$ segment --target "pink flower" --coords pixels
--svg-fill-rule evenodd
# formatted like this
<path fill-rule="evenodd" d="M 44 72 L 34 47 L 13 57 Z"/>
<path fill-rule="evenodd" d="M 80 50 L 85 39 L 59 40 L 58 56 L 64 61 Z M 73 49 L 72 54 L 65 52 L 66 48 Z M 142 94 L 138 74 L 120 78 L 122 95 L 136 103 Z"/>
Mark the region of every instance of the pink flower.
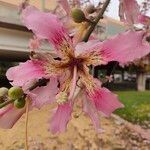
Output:
<path fill-rule="evenodd" d="M 138 4 L 136 0 L 120 0 L 119 13 L 119 14 L 121 21 L 122 21 L 131 25 L 137 23 L 138 19 L 138 15 L 140 14 L 140 9 Z"/>
<path fill-rule="evenodd" d="M 70 13 L 70 8 L 69 4 L 67 0 L 58 0 L 58 4 L 60 4 L 66 12 L 68 16 Z"/>
<path fill-rule="evenodd" d="M 122 21 L 130 25 L 141 23 L 141 24 L 149 26 L 150 24 L 150 17 L 147 16 L 141 13 L 140 8 L 140 7 L 137 2 L 136 0 L 120 0 L 119 10 L 119 14 L 121 21 Z"/>
<path fill-rule="evenodd" d="M 74 45 L 67 31 L 62 24 L 55 15 L 48 13 L 41 12 L 34 7 L 28 6 L 23 12 L 22 17 L 23 21 L 28 29 L 32 30 L 37 37 L 41 39 L 48 40 L 52 44 L 56 51 L 57 59 L 52 57 L 52 55 L 47 53 L 46 54 L 38 52 L 37 54 L 37 58 L 30 60 L 15 67 L 9 69 L 6 75 L 13 85 L 21 86 L 24 89 L 34 81 L 44 78 L 50 81 L 44 86 L 42 86 L 30 91 L 26 90 L 24 91 L 32 98 L 32 105 L 39 108 L 48 103 L 57 102 L 58 106 L 52 117 L 51 122 L 50 130 L 54 133 L 61 132 L 65 130 L 68 122 L 71 118 L 71 113 L 73 108 L 74 102 L 74 95 L 76 88 L 79 82 L 84 88 L 83 89 L 84 98 L 83 99 L 83 110 L 91 119 L 95 127 L 99 130 L 98 112 L 101 112 L 108 116 L 116 109 L 124 106 L 118 101 L 118 97 L 107 89 L 101 87 L 101 82 L 93 78 L 89 73 L 89 66 L 92 65 L 94 66 L 107 64 L 110 61 L 117 61 L 122 64 L 125 64 L 143 56 L 150 52 L 150 48 L 149 43 L 143 40 L 145 34 L 143 31 L 137 32 L 130 31 L 118 35 L 114 37 L 103 42 L 93 40 L 86 43 L 83 42 L 76 45 Z"/>

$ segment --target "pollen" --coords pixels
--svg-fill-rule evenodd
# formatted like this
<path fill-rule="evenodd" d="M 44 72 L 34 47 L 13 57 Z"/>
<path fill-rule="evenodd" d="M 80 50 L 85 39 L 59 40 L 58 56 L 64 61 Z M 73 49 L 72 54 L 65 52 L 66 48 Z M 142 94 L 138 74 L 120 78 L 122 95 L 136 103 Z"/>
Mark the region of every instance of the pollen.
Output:
<path fill-rule="evenodd" d="M 63 104 L 67 102 L 68 98 L 68 96 L 66 92 L 61 92 L 57 94 L 56 97 L 56 102 L 59 104 Z"/>

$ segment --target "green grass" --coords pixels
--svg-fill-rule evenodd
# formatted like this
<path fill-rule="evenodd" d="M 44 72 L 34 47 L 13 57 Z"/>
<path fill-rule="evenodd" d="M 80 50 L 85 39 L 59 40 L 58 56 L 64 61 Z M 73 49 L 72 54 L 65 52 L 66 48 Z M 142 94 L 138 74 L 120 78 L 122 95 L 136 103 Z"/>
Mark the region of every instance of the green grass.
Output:
<path fill-rule="evenodd" d="M 147 127 L 148 127 L 148 124 L 150 124 L 150 91 L 141 92 L 133 91 L 128 91 L 124 92 L 116 92 L 118 95 L 120 100 L 125 106 L 125 108 L 121 109 L 120 109 L 114 112 L 123 118 L 133 123 L 139 124 L 144 126 Z"/>

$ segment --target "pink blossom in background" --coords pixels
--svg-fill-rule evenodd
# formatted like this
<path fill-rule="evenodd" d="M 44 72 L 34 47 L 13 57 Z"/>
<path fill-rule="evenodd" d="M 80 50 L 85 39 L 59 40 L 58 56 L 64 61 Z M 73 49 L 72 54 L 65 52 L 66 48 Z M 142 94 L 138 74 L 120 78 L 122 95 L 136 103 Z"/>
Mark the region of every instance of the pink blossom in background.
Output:
<path fill-rule="evenodd" d="M 93 77 L 89 72 L 89 66 L 105 65 L 111 61 L 117 61 L 121 64 L 126 64 L 137 59 L 142 57 L 146 55 L 150 52 L 150 47 L 149 43 L 145 39 L 145 31 L 139 31 L 137 32 L 133 31 L 129 31 L 122 33 L 102 42 L 95 40 L 91 40 L 87 43 L 83 42 L 74 44 L 67 30 L 56 16 L 50 13 L 46 13 L 40 11 L 34 7 L 28 6 L 22 13 L 22 18 L 23 22 L 28 29 L 32 30 L 36 37 L 41 39 L 46 40 L 54 47 L 58 59 L 54 59 L 51 54 L 41 54 L 44 57 L 33 58 L 24 63 L 20 63 L 18 66 L 10 68 L 7 72 L 7 77 L 11 82 L 12 85 L 20 86 L 24 89 L 34 80 L 38 80 L 44 78 L 50 81 L 44 86 L 38 87 L 32 91 L 24 90 L 26 94 L 31 98 L 31 105 L 34 107 L 40 108 L 44 105 L 53 103 L 57 103 L 57 108 L 54 112 L 50 122 L 50 129 L 52 133 L 58 133 L 66 130 L 67 123 L 71 119 L 71 115 L 75 101 L 74 96 L 78 83 L 83 87 L 82 99 L 83 105 L 83 110 L 91 119 L 95 127 L 98 131 L 102 131 L 99 126 L 98 115 L 99 112 L 103 113 L 105 116 L 109 116 L 115 110 L 124 106 L 118 99 L 118 97 L 107 89 L 101 86 L 101 82 Z M 8 117 L 9 115 L 7 111 L 3 113 Z M 38 53 L 40 55 L 40 50 Z"/>
<path fill-rule="evenodd" d="M 119 14 L 121 21 L 122 21 L 131 25 L 137 23 L 138 19 L 138 15 L 140 14 L 140 8 L 136 0 L 120 0 L 119 13 Z"/>
<path fill-rule="evenodd" d="M 68 1 L 69 0 L 58 0 L 58 4 L 60 4 L 66 12 L 68 16 L 70 13 L 70 7 Z"/>
<path fill-rule="evenodd" d="M 141 23 L 142 24 L 148 26 L 150 25 L 150 17 L 147 16 L 143 14 L 142 13 L 140 10 L 140 6 L 138 4 L 136 0 L 120 0 L 119 11 L 120 20 L 130 25 Z"/>

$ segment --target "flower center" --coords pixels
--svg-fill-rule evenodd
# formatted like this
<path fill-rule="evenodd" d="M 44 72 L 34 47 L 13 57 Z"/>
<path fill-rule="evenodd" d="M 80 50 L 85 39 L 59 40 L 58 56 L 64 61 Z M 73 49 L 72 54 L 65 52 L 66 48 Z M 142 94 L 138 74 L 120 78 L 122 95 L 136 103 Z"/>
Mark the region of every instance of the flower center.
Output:
<path fill-rule="evenodd" d="M 76 67 L 79 69 L 81 69 L 83 65 L 83 61 L 84 62 L 83 58 L 78 58 L 72 57 L 68 63 L 70 67 L 78 66 Z"/>

